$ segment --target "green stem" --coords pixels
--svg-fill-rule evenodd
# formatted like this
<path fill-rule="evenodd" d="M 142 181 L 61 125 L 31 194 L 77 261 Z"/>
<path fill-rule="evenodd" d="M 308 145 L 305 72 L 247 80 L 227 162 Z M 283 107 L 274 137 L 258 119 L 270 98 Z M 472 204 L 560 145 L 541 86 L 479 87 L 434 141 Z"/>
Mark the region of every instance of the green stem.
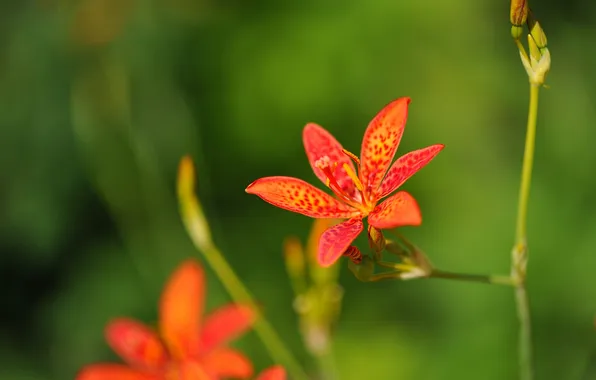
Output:
<path fill-rule="evenodd" d="M 515 286 L 514 280 L 509 276 L 489 275 L 467 274 L 461 273 L 457 273 L 433 269 L 431 273 L 429 274 L 428 278 L 436 278 L 456 280 L 462 281 L 477 282 L 481 283 L 502 285 L 509 286 Z"/>
<path fill-rule="evenodd" d="M 237 302 L 243 302 L 248 304 L 258 311 L 258 306 L 255 301 L 254 298 L 235 273 L 223 256 L 221 252 L 213 245 L 200 248 L 204 256 L 220 279 L 224 286 L 231 296 Z M 285 346 L 283 342 L 272 326 L 264 316 L 260 315 L 254 326 L 254 330 L 259 336 L 274 361 L 284 364 L 294 379 L 308 379 L 307 375 L 289 350 Z"/>
<path fill-rule="evenodd" d="M 529 303 L 526 287 L 526 269 L 528 257 L 527 240 L 527 216 L 535 146 L 537 116 L 540 84 L 530 83 L 530 99 L 524 155 L 517 216 L 515 245 L 512 251 L 512 277 L 515 281 L 516 286 L 515 295 L 517 311 L 520 327 L 519 338 L 520 380 L 533 380 L 533 374 L 531 328 L 531 323 Z"/>
<path fill-rule="evenodd" d="M 194 184 L 195 180 L 194 167 L 190 158 L 186 157 L 181 161 L 178 179 L 178 194 L 182 219 L 194 245 L 203 255 L 235 302 L 249 304 L 257 313 L 260 309 L 252 295 L 235 273 L 222 254 L 212 241 L 209 226 L 203 213 L 202 208 L 194 192 Z M 260 313 L 254 325 L 254 328 L 274 362 L 284 366 L 294 380 L 308 380 L 307 374 L 262 313 Z"/>
<path fill-rule="evenodd" d="M 539 85 L 535 84 L 530 84 L 530 101 L 527 126 L 526 138 L 519 197 L 516 228 L 516 244 L 525 244 L 527 231 L 527 214 L 532 172 L 535 146 L 536 131 L 539 89 Z"/>
<path fill-rule="evenodd" d="M 320 375 L 322 380 L 337 380 L 337 370 L 332 349 L 330 346 L 327 352 L 315 355 L 314 356 L 316 360 Z"/>
<path fill-rule="evenodd" d="M 524 284 L 520 284 L 515 288 L 516 302 L 520 326 L 519 341 L 520 379 L 525 380 L 529 380 L 533 379 L 532 351 L 531 332 L 531 326 L 529 305 L 526 287 Z"/>

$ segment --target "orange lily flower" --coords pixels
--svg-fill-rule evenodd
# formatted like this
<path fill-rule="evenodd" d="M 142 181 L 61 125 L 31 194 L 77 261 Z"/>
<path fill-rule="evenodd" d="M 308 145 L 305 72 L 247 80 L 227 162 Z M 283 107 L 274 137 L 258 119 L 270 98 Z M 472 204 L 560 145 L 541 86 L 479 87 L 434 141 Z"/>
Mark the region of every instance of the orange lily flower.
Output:
<path fill-rule="evenodd" d="M 238 336 L 250 328 L 256 317 L 255 312 L 249 306 L 230 304 L 219 308 L 202 320 L 205 295 L 205 282 L 203 269 L 196 261 L 188 260 L 181 264 L 171 277 L 164 290 L 159 305 L 159 337 L 153 330 L 139 322 L 126 318 L 115 319 L 107 325 L 105 334 L 108 343 L 117 354 L 123 358 L 127 365 L 113 364 L 93 364 L 82 369 L 75 380 L 217 380 L 223 378 L 234 378 L 247 379 L 253 375 L 252 363 L 242 354 L 225 346 L 226 342 Z"/>
<path fill-rule="evenodd" d="M 311 166 L 316 175 L 335 194 L 335 198 L 300 179 L 282 176 L 267 177 L 256 180 L 245 189 L 247 193 L 254 194 L 274 206 L 315 218 L 345 218 L 349 220 L 326 230 L 320 238 L 318 248 L 318 263 L 325 267 L 332 265 L 346 250 L 363 229 L 363 218 L 368 217 L 368 223 L 378 229 L 387 229 L 410 225 L 420 225 L 422 221 L 418 204 L 408 192 L 399 191 L 378 205 L 380 200 L 392 193 L 419 170 L 431 161 L 443 148 L 441 143 L 408 153 L 391 164 L 401 139 L 405 126 L 410 98 L 404 97 L 392 102 L 379 112 L 369 125 L 363 137 L 360 159 L 348 151 L 326 130 L 314 123 L 307 124 L 303 131 L 303 143 Z"/>

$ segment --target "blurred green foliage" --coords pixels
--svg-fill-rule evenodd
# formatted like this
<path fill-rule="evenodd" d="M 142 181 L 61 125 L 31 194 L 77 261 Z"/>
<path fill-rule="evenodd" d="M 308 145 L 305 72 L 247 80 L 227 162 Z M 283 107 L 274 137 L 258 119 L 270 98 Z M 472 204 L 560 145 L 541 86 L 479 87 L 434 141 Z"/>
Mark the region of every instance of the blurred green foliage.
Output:
<path fill-rule="evenodd" d="M 126 315 L 155 322 L 157 300 L 166 277 L 182 258 L 196 255 L 179 221 L 174 191 L 176 165 L 183 154 L 191 153 L 199 166 L 199 192 L 221 249 L 264 306 L 269 317 L 301 360 L 312 366 L 301 345 L 281 252 L 282 239 L 290 234 L 306 238 L 311 220 L 274 208 L 243 192 L 247 184 L 262 175 L 290 175 L 315 181 L 302 150 L 300 129 L 311 120 L 329 129 L 349 150 L 357 152 L 365 125 L 386 103 L 400 96 L 412 96 L 409 120 L 399 153 L 441 142 L 447 146 L 437 159 L 403 186 L 420 200 L 425 221 L 422 227 L 403 230 L 442 269 L 483 273 L 508 273 L 528 99 L 527 79 L 509 34 L 508 1 L 305 1 L 301 2 L 180 0 L 50 0 L 0 2 L 0 302 L 0 379 L 5 380 L 59 380 L 72 378 L 83 364 L 115 359 L 102 338 L 103 325 L 112 317 Z M 529 219 L 529 291 L 533 316 L 537 379 L 579 379 L 596 347 L 593 321 L 596 310 L 596 200 L 596 149 L 591 145 L 596 139 L 596 51 L 591 47 L 596 35 L 596 4 L 578 0 L 569 2 L 539 1 L 531 3 L 547 34 L 553 62 L 548 89 L 541 93 L 536 162 Z M 516 376 L 517 325 L 511 288 L 431 280 L 361 284 L 343 266 L 341 283 L 347 289 L 335 346 L 341 379 L 510 379 Z M 252 333 L 239 343 L 261 369 L 271 363 Z M 209 308 L 229 300 L 215 277 L 209 272 Z"/>

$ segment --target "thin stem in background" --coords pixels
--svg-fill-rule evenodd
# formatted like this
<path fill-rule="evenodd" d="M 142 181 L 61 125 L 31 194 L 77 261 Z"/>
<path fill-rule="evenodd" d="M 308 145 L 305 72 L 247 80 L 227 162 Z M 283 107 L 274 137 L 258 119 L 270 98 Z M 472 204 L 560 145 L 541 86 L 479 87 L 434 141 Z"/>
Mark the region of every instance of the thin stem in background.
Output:
<path fill-rule="evenodd" d="M 520 328 L 519 337 L 520 376 L 521 380 L 533 380 L 533 367 L 530 312 L 526 284 L 527 246 L 527 214 L 532 172 L 535 145 L 539 90 L 540 86 L 534 83 L 530 83 L 530 99 L 525 146 L 516 225 L 516 239 L 512 254 L 512 277 L 516 283 L 515 297 Z"/>
<path fill-rule="evenodd" d="M 509 276 L 489 275 L 467 274 L 461 273 L 457 273 L 433 269 L 433 270 L 428 277 L 433 278 L 447 279 L 463 281 L 502 285 L 511 286 L 515 286 L 514 280 Z"/>
<path fill-rule="evenodd" d="M 254 329 L 272 358 L 276 363 L 284 365 L 294 380 L 307 380 L 308 376 L 269 322 L 259 311 L 260 309 L 249 291 L 235 273 L 219 250 L 212 241 L 209 227 L 194 191 L 195 176 L 193 163 L 190 157 L 184 157 L 180 164 L 178 180 L 178 194 L 183 222 L 196 248 L 201 252 L 220 280 L 234 301 L 247 304 L 259 313 L 259 317 L 254 325 Z"/>

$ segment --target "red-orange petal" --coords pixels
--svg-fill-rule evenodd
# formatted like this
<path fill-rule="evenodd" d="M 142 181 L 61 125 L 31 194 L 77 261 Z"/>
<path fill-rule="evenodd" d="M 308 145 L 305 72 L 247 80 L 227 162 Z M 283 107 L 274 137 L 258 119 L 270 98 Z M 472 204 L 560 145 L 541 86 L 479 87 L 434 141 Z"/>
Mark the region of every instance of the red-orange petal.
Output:
<path fill-rule="evenodd" d="M 84 367 L 76 376 L 75 380 L 159 380 L 160 378 L 156 375 L 149 374 L 138 371 L 126 366 L 117 364 L 101 364 L 95 364 Z"/>
<path fill-rule="evenodd" d="M 407 153 L 396 160 L 387 173 L 379 189 L 379 193 L 378 198 L 382 198 L 390 194 L 398 188 L 417 172 L 426 165 L 444 148 L 444 144 L 438 144 Z"/>
<path fill-rule="evenodd" d="M 314 218 L 348 218 L 355 214 L 356 210 L 350 206 L 339 201 L 330 195 L 302 180 L 296 178 L 279 176 L 261 178 L 255 181 L 246 188 L 246 192 L 250 194 L 255 194 L 268 203 L 286 210 L 298 213 Z"/>
<path fill-rule="evenodd" d="M 119 318 L 110 322 L 105 329 L 105 335 L 108 343 L 116 353 L 132 366 L 148 369 L 157 369 L 162 367 L 166 362 L 168 358 L 164 347 L 157 335 L 150 329 L 141 323 L 131 319 L 125 318 Z"/>
<path fill-rule="evenodd" d="M 253 368 L 252 364 L 248 358 L 239 352 L 225 348 L 213 350 L 202 359 L 203 369 L 212 376 L 219 378 L 234 378 L 245 379 L 250 378 L 253 374 Z"/>
<path fill-rule="evenodd" d="M 338 260 L 353 241 L 363 230 L 363 224 L 361 219 L 354 218 L 347 221 L 343 222 L 328 229 L 321 235 L 318 248 L 318 261 L 321 266 L 328 267 L 335 263 Z"/>
<path fill-rule="evenodd" d="M 219 308 L 206 317 L 200 336 L 200 352 L 204 354 L 220 346 L 237 337 L 249 329 L 256 319 L 256 312 L 250 306 L 234 304 L 230 304 Z"/>
<path fill-rule="evenodd" d="M 312 168 L 317 177 L 325 184 L 327 180 L 327 176 L 316 165 L 317 161 L 326 156 L 331 163 L 338 163 L 333 174 L 337 182 L 344 192 L 352 197 L 355 191 L 354 182 L 342 166 L 346 164 L 356 173 L 352 160 L 344 153 L 342 145 L 326 130 L 320 126 L 314 123 L 308 123 L 303 130 L 303 141 L 307 157 Z"/>
<path fill-rule="evenodd" d="M 378 188 L 393 159 L 401 139 L 405 126 L 410 98 L 405 97 L 396 100 L 384 107 L 375 117 L 370 123 L 363 137 L 361 155 L 361 171 L 360 175 L 364 188 L 368 194 L 376 194 Z"/>
<path fill-rule="evenodd" d="M 401 226 L 417 226 L 421 224 L 422 220 L 420 209 L 415 199 L 408 193 L 404 191 L 400 191 L 387 199 L 375 208 L 372 213 L 368 216 L 368 220 L 369 224 L 378 229 L 389 229 Z"/>
<path fill-rule="evenodd" d="M 277 365 L 275 365 L 264 370 L 260 373 L 256 380 L 286 380 L 286 373 L 285 369 L 281 366 Z"/>
<path fill-rule="evenodd" d="M 159 306 L 160 318 L 159 323 L 162 336 L 172 355 L 178 359 L 184 358 L 196 352 L 200 330 L 201 317 L 203 312 L 205 292 L 205 282 L 203 268 L 195 260 L 187 260 L 180 265 L 170 278 L 163 291 Z"/>

